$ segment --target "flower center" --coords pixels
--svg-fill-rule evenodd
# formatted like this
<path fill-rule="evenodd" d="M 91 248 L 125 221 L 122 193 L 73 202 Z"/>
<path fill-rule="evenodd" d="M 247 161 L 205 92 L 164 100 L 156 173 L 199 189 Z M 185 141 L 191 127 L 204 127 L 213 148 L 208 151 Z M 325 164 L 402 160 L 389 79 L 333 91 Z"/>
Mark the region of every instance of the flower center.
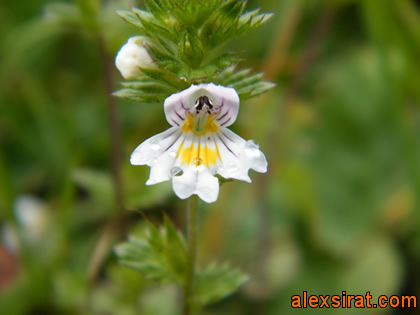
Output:
<path fill-rule="evenodd" d="M 192 131 L 195 135 L 202 135 L 208 132 L 214 133 L 218 131 L 218 127 L 215 121 L 216 117 L 215 113 L 213 113 L 213 105 L 207 96 L 201 96 L 197 101 L 194 107 L 195 114 L 190 112 L 187 114 L 187 118 L 181 128 L 186 132 Z"/>

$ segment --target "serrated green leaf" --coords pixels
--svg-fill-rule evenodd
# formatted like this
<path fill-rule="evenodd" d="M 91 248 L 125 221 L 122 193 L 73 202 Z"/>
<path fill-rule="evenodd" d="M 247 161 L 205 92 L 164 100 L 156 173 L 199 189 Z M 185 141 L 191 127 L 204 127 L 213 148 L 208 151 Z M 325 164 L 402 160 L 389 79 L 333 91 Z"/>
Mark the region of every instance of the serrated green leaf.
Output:
<path fill-rule="evenodd" d="M 136 8 L 133 8 L 131 9 L 133 13 L 142 19 L 147 22 L 152 21 L 153 21 L 154 17 L 153 14 L 148 11 Z"/>
<path fill-rule="evenodd" d="M 245 69 L 235 72 L 235 68 L 233 65 L 218 73 L 215 77 L 214 83 L 234 88 L 242 100 L 250 98 L 261 94 L 276 86 L 273 82 L 262 81 L 263 74 L 261 73 L 251 74 L 251 69 Z"/>
<path fill-rule="evenodd" d="M 246 1 L 242 0 L 227 0 L 219 9 L 219 11 L 223 13 L 224 15 L 232 18 L 235 19 L 239 16 L 240 16 L 244 9 L 246 4 Z"/>
<path fill-rule="evenodd" d="M 125 21 L 137 27 L 141 28 L 143 27 L 139 20 L 137 15 L 131 11 L 127 10 L 116 10 L 115 12 Z"/>
<path fill-rule="evenodd" d="M 253 27 L 262 25 L 263 24 L 270 20 L 274 15 L 274 13 L 264 13 L 256 16 L 253 20 L 254 21 L 251 26 Z"/>
<path fill-rule="evenodd" d="M 251 69 L 244 69 L 239 71 L 235 71 L 235 67 L 233 66 L 234 67 L 230 67 L 223 71 L 218 74 L 217 75 L 215 79 L 217 80 L 218 84 L 225 85 L 225 86 L 232 85 L 239 82 L 244 79 L 246 79 L 249 75 L 250 77 Z"/>
<path fill-rule="evenodd" d="M 175 61 L 176 59 L 176 58 L 167 54 L 163 52 L 159 49 L 155 47 L 151 46 L 149 48 L 150 50 L 153 54 L 158 60 L 159 61 Z"/>
<path fill-rule="evenodd" d="M 259 26 L 266 22 L 273 17 L 274 13 L 266 13 L 258 14 L 260 10 L 261 9 L 257 9 L 255 10 L 242 15 L 239 19 L 239 27 L 241 27 L 245 25 L 249 28 L 245 30 L 251 30 L 249 29 L 257 27 Z"/>
<path fill-rule="evenodd" d="M 244 24 L 249 23 L 250 19 L 251 21 L 253 17 L 255 17 L 260 12 L 260 8 L 257 8 L 257 9 L 250 11 L 247 12 L 241 15 L 239 19 L 239 24 Z"/>
<path fill-rule="evenodd" d="M 147 9 L 148 10 L 159 20 L 164 20 L 167 15 L 163 6 L 164 5 L 163 1 L 147 0 L 145 0 L 145 5 Z M 162 2 L 163 3 L 158 3 L 158 2 Z"/>
<path fill-rule="evenodd" d="M 237 92 L 241 100 L 248 99 L 262 94 L 275 87 L 276 85 L 275 83 L 264 81 L 263 81 L 247 86 L 237 90 Z"/>
<path fill-rule="evenodd" d="M 158 81 L 164 81 L 165 73 L 164 71 L 160 70 L 151 69 L 141 68 L 142 72 L 151 78 L 154 79 Z"/>
<path fill-rule="evenodd" d="M 256 84 L 262 81 L 263 75 L 262 73 L 258 73 L 250 75 L 241 78 L 241 79 L 234 82 L 232 82 L 228 84 L 238 90 L 245 88 L 251 87 Z"/>
<path fill-rule="evenodd" d="M 145 278 L 158 281 L 165 283 L 175 283 L 182 286 L 184 284 L 187 262 L 187 250 L 186 243 L 182 235 L 175 228 L 173 224 L 166 215 L 164 218 L 164 227 L 159 229 L 152 224 L 148 222 L 144 235 L 140 237 L 136 237 L 130 236 L 129 241 L 118 245 L 114 249 L 120 264 L 138 271 L 142 273 Z M 248 278 L 238 271 L 230 268 L 227 264 L 221 265 L 213 264 L 203 270 L 198 270 L 195 276 L 196 278 L 194 294 L 191 303 L 196 309 L 206 304 L 215 302 L 235 292 Z"/>
<path fill-rule="evenodd" d="M 226 264 L 220 265 L 212 264 L 202 271 L 196 274 L 196 281 L 194 293 L 191 303 L 195 308 L 199 308 L 205 305 L 219 301 L 237 291 L 240 286 L 248 280 L 248 277 L 239 271 L 231 268 Z"/>
<path fill-rule="evenodd" d="M 173 32 L 175 31 L 173 29 L 169 28 L 164 25 L 159 24 L 156 22 L 144 20 L 142 17 L 138 16 L 137 17 L 143 27 L 147 33 L 149 37 L 154 38 L 158 35 L 159 35 L 170 41 L 176 42 L 177 40 L 177 34 Z"/>
<path fill-rule="evenodd" d="M 121 83 L 123 87 L 147 92 L 153 94 L 169 95 L 173 93 L 175 88 L 165 83 L 154 80 L 148 77 L 144 77 L 139 79 L 135 81 L 131 81 L 123 82 Z"/>
<path fill-rule="evenodd" d="M 163 94 L 159 93 L 147 93 L 140 90 L 137 90 L 129 88 L 123 88 L 112 93 L 113 96 L 115 96 L 131 101 L 145 103 L 158 103 L 167 97 Z"/>
<path fill-rule="evenodd" d="M 166 283 L 174 283 L 182 285 L 184 281 L 187 255 L 187 251 L 184 239 L 181 234 L 177 232 L 171 221 L 165 217 L 165 226 L 160 229 L 156 228 L 153 224 L 147 222 L 147 228 L 143 237 L 135 237 L 131 236 L 128 242 L 117 245 L 114 250 L 119 259 L 120 264 L 139 271 L 148 279 L 154 280 Z"/>

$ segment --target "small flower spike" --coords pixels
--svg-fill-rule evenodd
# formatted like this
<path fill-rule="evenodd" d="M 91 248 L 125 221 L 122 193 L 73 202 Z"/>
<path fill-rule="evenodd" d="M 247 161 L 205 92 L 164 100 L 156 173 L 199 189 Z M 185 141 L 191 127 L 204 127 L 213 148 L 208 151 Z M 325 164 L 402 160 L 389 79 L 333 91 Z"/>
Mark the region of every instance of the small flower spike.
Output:
<path fill-rule="evenodd" d="M 185 199 L 196 193 L 204 201 L 208 203 L 216 201 L 219 193 L 219 182 L 216 174 L 228 179 L 229 178 L 252 182 L 248 175 L 249 168 L 262 173 L 267 172 L 267 160 L 254 140 L 246 141 L 231 131 L 227 127 L 234 123 L 238 114 L 239 106 L 239 97 L 234 89 L 210 84 L 193 85 L 184 91 L 172 95 L 165 100 L 164 108 L 167 121 L 171 124 L 171 128 L 147 140 L 138 146 L 132 154 L 130 162 L 134 165 L 147 165 L 151 167 L 150 177 L 146 184 L 151 185 L 172 179 L 174 192 L 179 198 Z"/>
<path fill-rule="evenodd" d="M 140 36 L 129 37 L 128 42 L 123 45 L 119 51 L 116 56 L 115 63 L 117 68 L 125 79 L 128 80 L 134 79 L 143 75 L 143 74 L 139 67 L 146 68 L 156 69 L 156 65 L 154 64 L 152 59 L 149 54 L 144 44 L 144 38 Z"/>

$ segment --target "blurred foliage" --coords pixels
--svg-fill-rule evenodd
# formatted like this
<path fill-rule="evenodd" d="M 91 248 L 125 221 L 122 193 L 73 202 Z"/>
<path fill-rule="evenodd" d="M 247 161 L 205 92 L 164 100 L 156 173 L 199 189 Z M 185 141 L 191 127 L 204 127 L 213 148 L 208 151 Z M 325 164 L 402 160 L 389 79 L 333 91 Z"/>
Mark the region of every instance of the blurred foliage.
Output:
<path fill-rule="evenodd" d="M 419 207 L 420 185 L 420 76 L 420 3 L 413 0 L 384 1 L 378 0 L 280 0 L 249 0 L 247 7 L 276 13 L 269 23 L 229 44 L 244 51 L 245 64 L 266 73 L 265 79 L 276 82 L 278 87 L 269 94 L 243 102 L 234 130 L 246 139 L 257 139 L 269 162 L 268 174 L 252 174 L 253 185 L 236 181 L 224 184 L 217 203 L 203 206 L 199 259 L 203 267 L 209 261 L 228 261 L 251 276 L 239 293 L 205 309 L 202 314 L 290 314 L 290 297 L 305 290 L 313 294 L 364 294 L 369 290 L 375 298 L 381 294 L 407 294 L 420 296 L 420 220 Z M 0 311 L 7 314 L 174 314 L 179 307 L 178 293 L 173 286 L 156 286 L 135 271 L 119 266 L 111 249 L 114 244 L 144 229 L 144 217 L 132 210 L 143 210 L 158 226 L 165 211 L 180 228 L 184 220 L 183 203 L 175 198 L 168 183 L 145 187 L 149 169 L 129 165 L 129 155 L 138 143 L 167 128 L 161 105 L 119 101 L 119 120 L 121 125 L 122 177 L 125 205 L 116 208 L 112 182 L 108 107 L 104 76 L 103 49 L 112 57 L 129 36 L 136 34 L 136 29 L 123 22 L 114 10 L 142 6 L 141 1 L 52 1 L 32 0 L 0 2 L 0 213 L 2 242 L 0 254 Z M 22 223 L 21 210 L 16 211 L 17 199 L 23 195 L 35 196 L 44 204 L 47 217 L 39 237 L 29 241 L 26 230 L 33 228 Z M 376 309 L 374 313 L 416 314 L 416 309 Z M 345 313 L 369 313 L 373 311 L 352 308 Z M 344 309 L 327 309 L 330 314 L 344 313 Z M 117 90 L 119 77 L 115 69 L 113 83 Z M 209 277 L 213 280 L 217 277 L 209 270 Z M 324 313 L 322 308 L 309 313 Z"/>

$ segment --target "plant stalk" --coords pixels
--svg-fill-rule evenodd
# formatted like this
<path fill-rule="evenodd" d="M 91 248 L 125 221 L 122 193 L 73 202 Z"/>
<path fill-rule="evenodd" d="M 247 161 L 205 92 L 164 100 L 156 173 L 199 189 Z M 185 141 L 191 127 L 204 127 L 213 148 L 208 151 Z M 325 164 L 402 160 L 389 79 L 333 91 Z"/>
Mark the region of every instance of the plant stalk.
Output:
<path fill-rule="evenodd" d="M 185 282 L 184 286 L 183 307 L 183 315 L 189 315 L 193 314 L 191 303 L 191 298 L 193 297 L 194 287 L 196 258 L 197 248 L 198 231 L 199 219 L 199 199 L 197 195 L 193 195 L 188 199 L 187 210 L 187 226 L 188 248 L 187 265 Z"/>
<path fill-rule="evenodd" d="M 111 95 L 113 90 L 113 72 L 111 59 L 107 51 L 104 40 L 101 34 L 97 32 L 96 39 L 104 70 L 104 86 L 107 97 L 109 118 L 109 132 L 111 148 L 111 164 L 113 185 L 115 197 L 115 203 L 113 215 L 108 220 L 103 229 L 103 231 L 93 252 L 88 268 L 89 285 L 92 287 L 96 279 L 102 265 L 110 249 L 112 238 L 119 230 L 120 218 L 122 214 L 119 210 L 124 207 L 123 190 L 121 177 L 120 158 L 121 154 L 120 147 L 120 130 L 117 105 L 115 98 Z"/>

